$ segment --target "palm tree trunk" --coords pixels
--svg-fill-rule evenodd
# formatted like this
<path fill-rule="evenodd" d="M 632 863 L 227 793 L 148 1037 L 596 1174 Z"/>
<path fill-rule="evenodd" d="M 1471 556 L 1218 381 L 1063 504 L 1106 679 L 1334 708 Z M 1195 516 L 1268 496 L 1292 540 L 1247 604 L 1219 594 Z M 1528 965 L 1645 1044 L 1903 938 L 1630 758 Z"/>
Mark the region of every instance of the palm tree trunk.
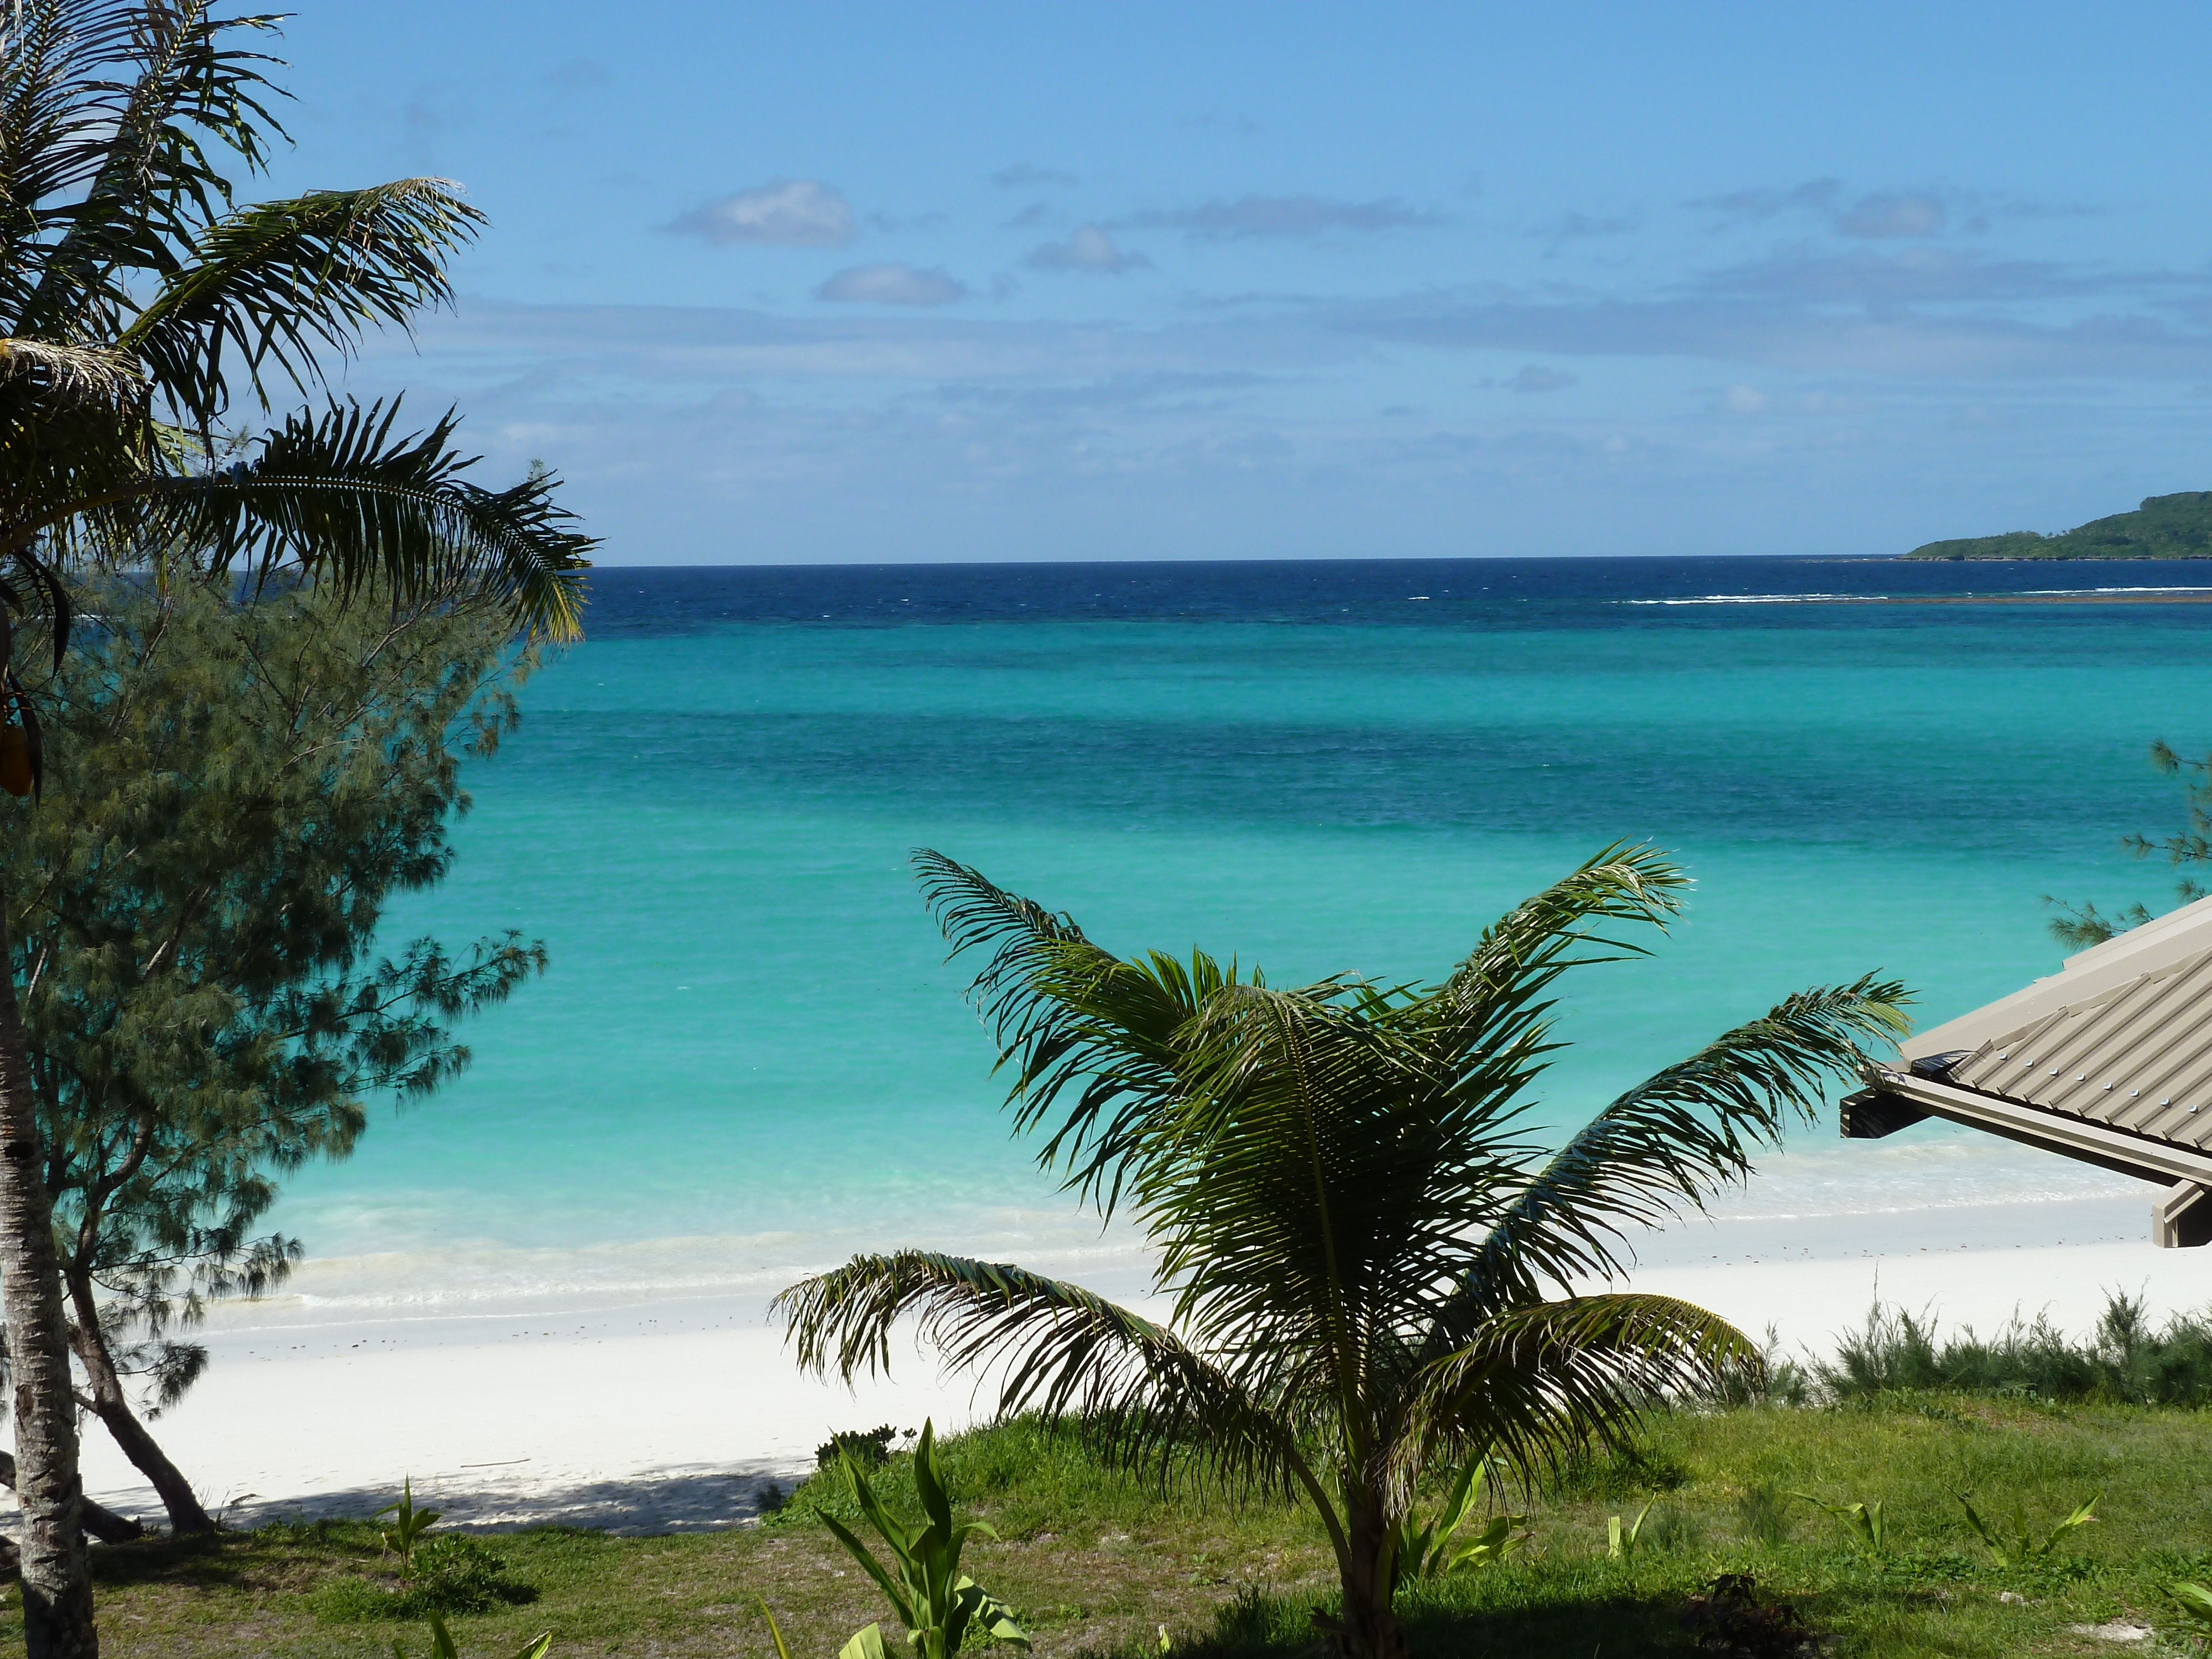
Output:
<path fill-rule="evenodd" d="M 88 1279 L 72 1272 L 69 1286 L 76 1316 L 72 1344 L 87 1375 L 88 1402 L 130 1461 L 149 1480 L 167 1510 L 173 1535 L 210 1534 L 218 1528 L 186 1480 L 133 1412 L 98 1324 L 98 1310 Z"/>
<path fill-rule="evenodd" d="M 0 1307 L 3 1307 L 11 1369 L 27 1659 L 97 1659 L 98 1645 L 86 1544 L 80 1516 L 82 1492 L 68 1330 L 50 1199 L 43 1177 L 43 1152 L 25 1037 L 15 988 L 3 899 L 0 894 Z"/>
<path fill-rule="evenodd" d="M 1390 1530 L 1378 1495 L 1346 1492 L 1346 1552 L 1340 1563 L 1343 1599 L 1340 1620 L 1316 1620 L 1333 1632 L 1338 1651 L 1348 1659 L 1406 1659 L 1408 1651 L 1403 1630 L 1392 1608 L 1393 1588 L 1382 1560 Z"/>

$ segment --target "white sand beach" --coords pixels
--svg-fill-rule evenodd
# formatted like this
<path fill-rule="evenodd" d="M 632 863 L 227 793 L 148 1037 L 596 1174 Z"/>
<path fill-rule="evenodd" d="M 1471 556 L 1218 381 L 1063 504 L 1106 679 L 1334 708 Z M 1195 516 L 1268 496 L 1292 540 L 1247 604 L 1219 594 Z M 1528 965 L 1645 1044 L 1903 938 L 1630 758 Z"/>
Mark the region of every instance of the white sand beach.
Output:
<path fill-rule="evenodd" d="M 830 1431 L 890 1423 L 904 1430 L 933 1417 L 941 1430 L 974 1420 L 991 1401 L 908 1349 L 891 1379 L 848 1389 L 799 1373 L 757 1291 L 445 1316 L 333 1321 L 301 1297 L 218 1310 L 206 1334 L 214 1362 L 205 1379 L 156 1431 L 209 1500 L 237 1521 L 294 1515 L 363 1514 L 388 1501 L 404 1476 L 455 1520 L 482 1527 L 558 1521 L 635 1533 L 726 1527 L 752 1519 L 772 1486 L 787 1491 Z M 1788 1351 L 1826 1354 L 1878 1296 L 1886 1303 L 1985 1331 L 2041 1313 L 2075 1333 L 2089 1329 L 2110 1288 L 2147 1295 L 2154 1315 L 2212 1304 L 2212 1251 L 2154 1249 L 2146 1237 L 2147 1201 L 2129 1196 L 1915 1213 L 1692 1223 L 1648 1240 L 1633 1287 L 1681 1296 L 1713 1309 L 1757 1335 L 1772 1328 Z M 85 1439 L 88 1489 L 122 1512 L 158 1516 L 152 1494 L 94 1423 Z M 1141 1288 L 1126 1271 L 1097 1287 L 1126 1298 Z"/>

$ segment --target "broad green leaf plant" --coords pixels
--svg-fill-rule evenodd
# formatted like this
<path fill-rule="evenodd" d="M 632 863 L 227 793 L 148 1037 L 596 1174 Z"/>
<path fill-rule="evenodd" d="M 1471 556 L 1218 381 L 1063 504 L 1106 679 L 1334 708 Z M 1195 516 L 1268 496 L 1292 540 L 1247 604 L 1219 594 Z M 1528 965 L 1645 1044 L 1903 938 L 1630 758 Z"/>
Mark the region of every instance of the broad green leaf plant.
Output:
<path fill-rule="evenodd" d="M 961 1570 L 961 1555 L 970 1535 L 998 1536 L 981 1521 L 957 1521 L 936 1462 L 933 1424 L 927 1419 L 913 1455 L 915 1483 L 926 1518 L 920 1526 L 905 1522 L 891 1513 L 874 1490 L 861 1463 L 848 1452 L 840 1456 L 839 1471 L 866 1522 L 881 1539 L 892 1562 L 888 1570 L 865 1543 L 833 1516 L 821 1512 L 823 1523 L 883 1590 L 907 1632 L 917 1659 L 953 1659 L 971 1632 L 980 1630 L 994 1639 L 1026 1646 L 1030 1639 L 1015 1622 L 1009 1609 Z M 840 1659 L 882 1659 L 884 1646 L 879 1626 L 870 1625 L 849 1640 Z"/>
<path fill-rule="evenodd" d="M 1461 1531 L 1484 1493 L 1491 1470 L 1499 1461 L 1486 1449 L 1468 1457 L 1459 1468 L 1442 1507 L 1425 1523 L 1411 1510 L 1401 1521 L 1396 1559 L 1400 1582 L 1437 1577 L 1470 1568 L 1496 1565 L 1526 1540 L 1529 1516 L 1502 1513 L 1492 1516 L 1480 1529 L 1462 1537 Z"/>
<path fill-rule="evenodd" d="M 1632 1522 L 1626 1522 L 1623 1516 L 1618 1514 L 1609 1516 L 1607 1522 L 1608 1559 L 1625 1561 L 1634 1561 L 1641 1550 L 1644 1528 L 1657 1502 L 1656 1498 L 1646 1504 Z"/>
<path fill-rule="evenodd" d="M 2014 1568 L 2049 1558 L 2065 1537 L 2096 1519 L 2094 1510 L 2102 1494 L 2087 1499 L 2044 1534 L 2031 1529 L 2023 1505 L 2015 1504 L 2008 1534 L 2002 1534 L 1977 1511 L 1966 1493 L 1954 1493 L 1972 1528 L 1984 1543 L 2001 1566 Z"/>
<path fill-rule="evenodd" d="M 401 1498 L 377 1511 L 372 1518 L 380 1520 L 388 1515 L 395 1517 L 392 1527 L 379 1531 L 380 1540 L 385 1549 L 398 1558 L 400 1577 L 404 1584 L 412 1579 L 414 1552 L 423 1534 L 441 1518 L 441 1511 L 416 1508 L 411 1497 L 411 1476 L 404 1480 Z"/>
<path fill-rule="evenodd" d="M 1887 1535 L 1883 1500 L 1854 1502 L 1845 1504 L 1832 1504 L 1808 1492 L 1792 1492 L 1791 1496 L 1810 1504 L 1838 1521 L 1868 1555 L 1879 1558 L 1885 1553 Z"/>
<path fill-rule="evenodd" d="M 459 1649 L 443 1620 L 437 1613 L 431 1613 L 428 1620 L 432 1639 L 427 1659 L 462 1659 Z M 553 1634 L 547 1631 L 527 1641 L 511 1656 L 511 1659 L 545 1659 L 552 1646 Z M 410 1659 L 401 1643 L 395 1639 L 392 1644 L 392 1659 Z"/>
<path fill-rule="evenodd" d="M 2168 1583 L 2166 1592 L 2184 1615 L 2192 1621 L 2201 1650 L 2212 1650 L 2212 1588 L 2191 1580 Z"/>
<path fill-rule="evenodd" d="M 1704 1205 L 1867 1057 L 1905 1029 L 1903 987 L 1870 976 L 1792 995 L 1617 1097 L 1562 1144 L 1540 1129 L 1535 1091 L 1556 1049 L 1556 987 L 1571 969 L 1647 954 L 1626 930 L 1662 927 L 1680 911 L 1687 877 L 1650 848 L 1611 847 L 1492 924 L 1439 984 L 1336 976 L 1282 988 L 1231 957 L 1112 955 L 1073 921 L 935 852 L 915 858 L 926 898 L 954 951 L 981 957 L 970 997 L 996 1036 L 1017 1127 L 1041 1136 L 1040 1161 L 1103 1215 L 1133 1208 L 1148 1235 L 1170 1318 L 1155 1322 L 1074 1285 L 1009 1265 L 917 1249 L 865 1256 L 786 1290 L 778 1302 L 803 1365 L 846 1376 L 888 1368 L 891 1328 L 907 1316 L 954 1365 L 997 1370 L 1000 1410 L 1073 1418 L 1126 1463 L 1208 1468 L 1227 1483 L 1301 1493 L 1327 1533 L 1343 1596 L 1322 1623 L 1353 1659 L 1400 1659 L 1406 1638 L 1392 1610 L 1412 1499 L 1425 1468 L 1492 1452 L 1517 1480 L 1535 1480 L 1575 1443 L 1613 1441 L 1653 1399 L 1757 1381 L 1759 1346 L 1717 1316 L 1675 1298 L 1626 1292 L 1629 1233 Z"/>

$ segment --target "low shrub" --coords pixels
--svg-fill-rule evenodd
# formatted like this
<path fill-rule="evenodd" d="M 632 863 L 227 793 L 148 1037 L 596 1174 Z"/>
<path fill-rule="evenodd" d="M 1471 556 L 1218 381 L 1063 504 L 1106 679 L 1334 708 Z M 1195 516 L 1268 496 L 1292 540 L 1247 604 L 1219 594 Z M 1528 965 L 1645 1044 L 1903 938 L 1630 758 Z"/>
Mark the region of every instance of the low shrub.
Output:
<path fill-rule="evenodd" d="M 825 1471 L 834 1468 L 842 1458 L 849 1458 L 864 1467 L 879 1467 L 889 1461 L 891 1441 L 899 1437 L 902 1431 L 890 1425 L 884 1425 L 872 1430 L 837 1431 L 816 1449 L 817 1468 Z"/>
<path fill-rule="evenodd" d="M 505 1559 L 477 1539 L 454 1533 L 428 1539 L 413 1550 L 413 1577 L 404 1583 L 349 1573 L 327 1582 L 311 1594 L 310 1600 L 317 1616 L 331 1622 L 361 1622 L 380 1620 L 420 1620 L 429 1617 L 487 1613 L 501 1607 L 526 1604 L 538 1599 L 536 1588 L 511 1576 Z"/>
<path fill-rule="evenodd" d="M 2040 1315 L 2032 1323 L 2015 1319 L 1990 1338 L 1981 1338 L 1970 1327 L 1940 1340 L 1936 1322 L 1876 1304 L 1862 1328 L 1843 1338 L 1833 1361 L 1814 1363 L 1820 1389 L 1838 1402 L 1856 1402 L 1902 1395 L 1952 1392 L 2012 1395 L 2047 1401 L 2196 1407 L 2212 1403 L 2212 1317 L 2176 1314 L 2160 1330 L 2151 1328 L 2144 1299 L 2113 1291 L 2089 1340 L 2071 1340 Z"/>

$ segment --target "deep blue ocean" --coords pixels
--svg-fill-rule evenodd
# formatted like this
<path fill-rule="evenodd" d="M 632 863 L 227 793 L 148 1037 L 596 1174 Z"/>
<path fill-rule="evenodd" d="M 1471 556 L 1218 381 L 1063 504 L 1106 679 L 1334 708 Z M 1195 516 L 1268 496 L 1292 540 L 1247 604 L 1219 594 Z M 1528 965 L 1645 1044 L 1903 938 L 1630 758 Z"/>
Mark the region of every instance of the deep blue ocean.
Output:
<path fill-rule="evenodd" d="M 1495 915 L 1613 840 L 1670 848 L 1699 882 L 1689 915 L 1649 962 L 1591 969 L 1565 986 L 1565 1054 L 1544 1091 L 1546 1118 L 1562 1124 L 1791 990 L 1881 968 L 1918 987 L 1930 1021 L 1972 1007 L 2057 965 L 2044 897 L 2171 903 L 2172 872 L 2125 857 L 2120 836 L 2179 823 L 2181 792 L 2146 762 L 2151 740 L 2212 750 L 2212 605 L 2121 602 L 2179 584 L 2212 595 L 2212 567 L 2187 564 L 1905 564 L 1880 561 L 1628 559 L 607 569 L 595 575 L 587 642 L 550 660 L 525 690 L 523 728 L 466 776 L 474 798 L 452 880 L 393 913 L 391 939 L 520 929 L 549 943 L 551 973 L 471 1027 L 474 1067 L 430 1103 L 378 1115 L 356 1158 L 295 1176 L 277 1219 L 324 1262 L 320 1294 L 406 1301 L 591 1286 L 768 1285 L 863 1244 L 917 1243 L 1071 1262 L 1114 1250 L 1008 1139 L 988 1045 L 912 887 L 909 850 L 933 846 L 1077 918 L 1109 948 L 1232 952 L 1279 976 L 1441 975 Z M 1804 1133 L 1741 1200 L 1769 1214 L 2048 1202 L 2106 1179 L 1938 1129 L 1869 1150 L 1826 1127 Z"/>

